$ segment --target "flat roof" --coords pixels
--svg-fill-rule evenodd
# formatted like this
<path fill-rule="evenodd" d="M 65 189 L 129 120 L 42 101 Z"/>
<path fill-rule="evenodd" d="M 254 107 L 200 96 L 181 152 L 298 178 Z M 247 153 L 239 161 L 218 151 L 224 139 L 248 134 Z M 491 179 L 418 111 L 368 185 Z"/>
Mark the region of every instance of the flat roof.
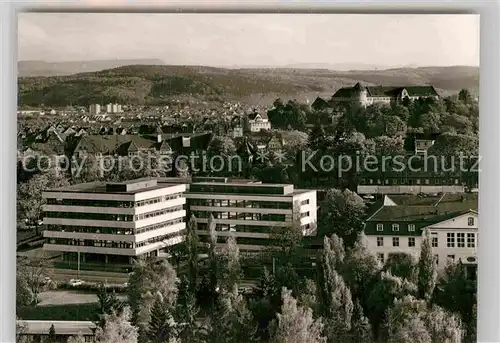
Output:
<path fill-rule="evenodd" d="M 96 181 L 98 182 L 93 182 L 77 184 L 54 189 L 43 190 L 46 192 L 52 192 L 75 193 L 89 193 L 112 194 L 135 194 L 147 191 L 155 190 L 177 186 L 180 184 L 173 184 L 161 183 L 154 186 L 130 190 L 127 191 L 123 190 L 109 190 L 107 187 L 110 183 L 102 182 Z M 122 185 L 129 185 L 135 183 L 133 182 L 131 183 L 125 183 Z M 111 183 L 112 185 L 120 185 L 120 183 Z"/>

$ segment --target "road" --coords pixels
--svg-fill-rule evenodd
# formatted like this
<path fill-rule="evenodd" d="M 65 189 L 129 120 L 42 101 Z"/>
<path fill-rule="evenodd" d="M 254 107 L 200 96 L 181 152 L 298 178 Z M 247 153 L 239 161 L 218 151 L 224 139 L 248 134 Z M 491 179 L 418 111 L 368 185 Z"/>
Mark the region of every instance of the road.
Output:
<path fill-rule="evenodd" d="M 57 269 L 53 269 L 53 273 L 52 278 L 57 281 L 63 282 L 67 282 L 72 279 L 80 279 L 89 282 L 103 283 L 112 284 L 122 284 L 128 281 L 128 274 L 124 273 L 101 272 L 99 271 L 81 271 L 66 269 L 59 269 L 55 268 Z"/>

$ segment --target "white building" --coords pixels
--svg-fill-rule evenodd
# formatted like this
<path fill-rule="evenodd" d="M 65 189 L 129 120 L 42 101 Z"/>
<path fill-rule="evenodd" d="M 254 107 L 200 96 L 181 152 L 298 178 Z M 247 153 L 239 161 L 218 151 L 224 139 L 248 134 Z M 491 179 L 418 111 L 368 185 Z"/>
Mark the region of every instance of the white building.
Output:
<path fill-rule="evenodd" d="M 419 258 L 422 240 L 428 231 L 431 238 L 431 245 L 439 269 L 443 269 L 449 261 L 454 262 L 460 261 L 464 264 L 471 265 L 476 265 L 476 255 L 478 236 L 477 194 L 446 194 L 438 197 L 394 196 L 385 196 L 384 201 L 366 221 L 365 232 L 368 248 L 377 255 L 381 262 L 386 261 L 390 253 L 408 253 Z"/>
<path fill-rule="evenodd" d="M 225 237 L 233 234 L 240 249 L 244 251 L 260 250 L 265 246 L 273 245 L 271 239 L 273 228 L 286 228 L 299 227 L 304 236 L 316 235 L 317 209 L 316 190 L 296 190 L 293 185 L 229 182 L 195 182 L 189 185 L 189 189 L 186 193 L 190 215 L 194 214 L 197 219 L 199 236 L 208 236 L 207 226 L 210 215 L 213 215 L 220 244 L 224 244 Z"/>
<path fill-rule="evenodd" d="M 180 242 L 184 239 L 186 212 L 184 208 L 186 200 L 183 194 L 186 189 L 186 184 L 158 184 L 156 179 L 145 178 L 119 183 L 105 183 L 94 182 L 75 185 L 43 192 L 43 197 L 48 201 L 44 208 L 44 236 L 47 240 L 43 248 L 47 250 L 61 252 L 65 262 L 75 264 L 78 258 L 78 263 L 111 263 L 121 265 L 129 265 L 133 258 L 144 255 L 149 256 L 159 256 L 162 249 Z"/>
<path fill-rule="evenodd" d="M 89 113 L 92 115 L 96 115 L 100 114 L 101 110 L 101 105 L 99 104 L 91 104 L 89 107 Z"/>
<path fill-rule="evenodd" d="M 119 104 L 115 104 L 111 103 L 106 105 L 106 112 L 109 113 L 121 113 L 122 111 L 121 105 Z"/>
<path fill-rule="evenodd" d="M 263 130 L 270 130 L 271 128 L 271 124 L 268 119 L 267 114 L 263 113 L 253 112 L 252 113 L 248 115 L 246 122 L 247 130 L 251 132 L 259 132 Z"/>

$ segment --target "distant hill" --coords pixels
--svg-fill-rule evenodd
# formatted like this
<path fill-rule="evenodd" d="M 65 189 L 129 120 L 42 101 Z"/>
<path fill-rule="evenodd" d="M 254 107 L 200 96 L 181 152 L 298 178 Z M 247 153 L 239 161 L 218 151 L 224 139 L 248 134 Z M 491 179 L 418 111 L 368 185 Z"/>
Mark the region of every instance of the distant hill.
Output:
<path fill-rule="evenodd" d="M 129 65 L 164 65 L 163 61 L 156 59 L 118 59 L 114 60 L 102 60 L 80 61 L 57 62 L 35 61 L 18 61 L 18 77 L 51 76 L 69 75 L 86 72 L 94 72 Z"/>
<path fill-rule="evenodd" d="M 42 77 L 19 77 L 19 105 L 30 105 L 63 106 L 69 104 L 81 104 L 117 102 L 127 104 L 162 104 L 174 99 L 192 99 L 208 101 L 236 100 L 252 103 L 268 104 L 280 96 L 284 100 L 294 98 L 300 101 L 313 101 L 316 96 L 330 97 L 337 89 L 360 82 L 369 85 L 386 85 L 393 86 L 416 85 L 433 85 L 443 94 L 454 93 L 465 87 L 477 95 L 479 84 L 479 68 L 462 66 L 442 67 L 404 68 L 382 70 L 368 70 L 338 71 L 323 69 L 298 69 L 288 68 L 266 69 L 230 69 L 196 66 L 138 65 L 129 65 L 110 69 L 64 76 Z"/>

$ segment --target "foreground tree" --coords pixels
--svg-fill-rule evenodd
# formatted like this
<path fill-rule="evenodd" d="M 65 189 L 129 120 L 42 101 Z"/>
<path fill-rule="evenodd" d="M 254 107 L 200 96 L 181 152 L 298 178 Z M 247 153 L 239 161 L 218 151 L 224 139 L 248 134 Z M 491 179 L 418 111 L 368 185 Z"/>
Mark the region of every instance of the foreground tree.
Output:
<path fill-rule="evenodd" d="M 444 310 L 438 306 L 434 306 L 429 310 L 428 310 L 424 317 L 424 321 L 431 338 L 432 343 L 461 343 L 464 336 L 464 331 L 460 319 L 455 315 Z"/>
<path fill-rule="evenodd" d="M 231 234 L 228 238 L 227 243 L 221 254 L 221 261 L 222 259 L 221 267 L 222 281 L 221 279 L 222 287 L 227 291 L 231 291 L 239 282 L 243 275 L 240 260 L 240 256 L 239 249 L 237 245 L 235 237 Z"/>
<path fill-rule="evenodd" d="M 195 289 L 198 289 L 198 272 L 199 274 L 198 265 L 198 256 L 199 252 L 198 249 L 199 243 L 199 239 L 197 233 L 197 225 L 196 216 L 192 215 L 187 225 L 186 243 L 185 242 L 188 261 L 187 273 L 190 286 Z"/>
<path fill-rule="evenodd" d="M 419 297 L 420 297 L 428 301 L 430 301 L 433 294 L 436 283 L 437 273 L 437 268 L 434 256 L 432 253 L 431 240 L 430 235 L 427 231 L 422 242 L 421 247 L 420 257 L 418 265 L 418 287 Z"/>
<path fill-rule="evenodd" d="M 332 240 L 325 237 L 323 252 L 320 267 L 319 297 L 321 300 L 321 308 L 320 312 L 325 319 L 326 333 L 329 341 L 334 342 L 340 340 L 342 341 L 346 339 L 351 328 L 351 322 L 353 309 L 353 305 L 351 293 L 344 281 L 341 275 L 337 272 L 336 267 L 340 269 L 340 263 L 343 262 L 343 249 L 339 254 L 339 250 L 342 245 L 340 240 L 333 236 Z"/>
<path fill-rule="evenodd" d="M 97 328 L 95 336 L 96 340 L 96 343 L 138 343 L 138 329 L 131 324 L 132 314 L 129 307 L 125 307 L 120 315 L 115 314 L 105 315 L 105 324 L 104 328 Z"/>
<path fill-rule="evenodd" d="M 364 217 L 366 206 L 362 198 L 355 193 L 347 189 L 343 191 L 336 189 L 331 189 L 327 191 L 325 200 L 322 205 L 323 209 L 323 219 L 318 222 L 318 231 L 327 235 L 335 234 L 342 238 L 347 247 L 352 247 L 363 228 L 363 223 L 362 218 Z"/>
<path fill-rule="evenodd" d="M 138 327 L 141 335 L 146 332 L 148 324 L 151 319 L 151 311 L 156 299 L 156 294 L 160 293 L 164 300 L 165 304 L 171 307 L 176 303 L 177 297 L 177 293 L 176 274 L 174 268 L 166 261 L 159 263 L 153 260 L 147 260 L 141 259 L 134 265 L 134 271 L 129 279 L 128 296 L 130 307 L 134 317 L 134 322 Z"/>
<path fill-rule="evenodd" d="M 56 171 L 52 171 L 48 172 L 42 173 L 35 175 L 26 182 L 19 184 L 17 198 L 17 203 L 18 219 L 26 219 L 30 224 L 34 225 L 37 236 L 39 233 L 39 227 L 38 223 L 42 218 L 43 206 L 46 200 L 42 198 L 42 192 L 47 189 L 57 188 L 69 185 L 68 180 L 63 175 Z"/>
<path fill-rule="evenodd" d="M 326 343 L 326 339 L 323 335 L 323 324 L 321 319 L 314 319 L 313 317 L 312 310 L 308 308 L 302 308 L 297 305 L 297 301 L 293 298 L 290 290 L 282 289 L 282 300 L 283 304 L 281 309 L 281 313 L 277 315 L 277 319 L 274 325 L 274 329 L 271 340 L 272 343 Z"/>
<path fill-rule="evenodd" d="M 392 343 L 411 343 L 415 342 L 420 343 L 432 343 L 431 335 L 429 333 L 425 325 L 422 314 L 425 313 L 426 306 L 425 301 L 417 300 L 411 296 L 406 296 L 402 299 L 396 299 L 393 306 L 388 309 L 387 316 L 388 341 Z"/>
<path fill-rule="evenodd" d="M 160 292 L 156 294 L 154 305 L 151 310 L 151 318 L 147 330 L 146 336 L 148 339 L 149 343 L 168 343 L 176 339 L 176 324 L 170 309 L 171 307 L 169 303 L 163 297 Z"/>
<path fill-rule="evenodd" d="M 76 336 L 70 336 L 67 342 L 68 343 L 86 343 L 85 339 L 83 335 L 80 334 Z"/>

